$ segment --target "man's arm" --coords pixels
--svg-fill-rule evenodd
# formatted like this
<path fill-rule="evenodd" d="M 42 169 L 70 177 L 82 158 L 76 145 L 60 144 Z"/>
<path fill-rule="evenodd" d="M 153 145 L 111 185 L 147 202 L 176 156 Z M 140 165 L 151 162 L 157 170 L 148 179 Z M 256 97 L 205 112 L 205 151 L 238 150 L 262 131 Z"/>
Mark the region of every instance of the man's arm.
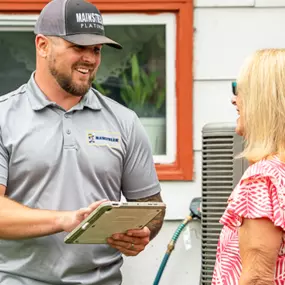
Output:
<path fill-rule="evenodd" d="M 0 185 L 0 239 L 18 239 L 38 237 L 54 234 L 63 231 L 70 232 L 89 214 L 103 201 L 93 203 L 87 208 L 81 209 L 77 211 L 54 211 L 34 209 L 27 207 L 4 196 L 6 190 L 6 186 Z"/>
<path fill-rule="evenodd" d="M 164 210 L 159 214 L 149 223 L 147 225 L 150 231 L 150 240 L 151 240 L 157 235 L 160 230 L 162 226 L 165 214 L 165 212 Z M 144 202 L 163 202 L 161 196 L 159 192 L 158 194 L 145 198 L 133 200 L 129 200 L 127 201 Z"/>
<path fill-rule="evenodd" d="M 242 272 L 239 285 L 274 285 L 275 266 L 282 241 L 283 232 L 281 228 L 277 227 L 268 219 L 264 218 L 258 219 L 244 219 L 243 223 L 239 230 L 239 244 L 242 267 Z"/>

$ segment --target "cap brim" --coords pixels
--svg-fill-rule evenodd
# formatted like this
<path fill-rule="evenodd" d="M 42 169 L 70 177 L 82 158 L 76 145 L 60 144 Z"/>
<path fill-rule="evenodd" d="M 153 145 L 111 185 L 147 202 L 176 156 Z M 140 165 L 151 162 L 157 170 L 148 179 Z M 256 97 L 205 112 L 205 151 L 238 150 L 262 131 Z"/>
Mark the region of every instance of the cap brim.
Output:
<path fill-rule="evenodd" d="M 74 34 L 76 35 L 60 36 L 64 39 L 72 43 L 83 46 L 97 45 L 101 44 L 105 44 L 114 48 L 118 49 L 122 49 L 122 46 L 118 43 L 105 36 L 92 34 Z"/>

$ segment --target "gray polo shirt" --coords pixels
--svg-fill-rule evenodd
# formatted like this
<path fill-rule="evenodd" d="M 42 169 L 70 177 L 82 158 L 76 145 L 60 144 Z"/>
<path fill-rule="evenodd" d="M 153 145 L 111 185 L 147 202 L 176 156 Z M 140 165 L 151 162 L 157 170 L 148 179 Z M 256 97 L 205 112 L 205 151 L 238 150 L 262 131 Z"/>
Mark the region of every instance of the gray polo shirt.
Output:
<path fill-rule="evenodd" d="M 97 200 L 106 199 L 120 201 L 122 192 L 127 199 L 136 199 L 157 194 L 160 188 L 154 166 L 150 145 L 145 132 L 135 113 L 92 89 L 87 93 L 80 103 L 67 112 L 46 98 L 35 82 L 33 73 L 29 82 L 15 91 L 0 97 L 0 184 L 7 186 L 6 195 L 23 204 L 34 208 L 60 210 L 74 210 L 84 207 Z M 121 284 L 121 273 L 122 257 L 120 253 L 107 245 L 68 245 L 62 242 L 66 233 L 59 233 L 51 236 L 17 241 L 0 240 L 0 285 L 20 285 L 61 284 L 116 285 Z"/>

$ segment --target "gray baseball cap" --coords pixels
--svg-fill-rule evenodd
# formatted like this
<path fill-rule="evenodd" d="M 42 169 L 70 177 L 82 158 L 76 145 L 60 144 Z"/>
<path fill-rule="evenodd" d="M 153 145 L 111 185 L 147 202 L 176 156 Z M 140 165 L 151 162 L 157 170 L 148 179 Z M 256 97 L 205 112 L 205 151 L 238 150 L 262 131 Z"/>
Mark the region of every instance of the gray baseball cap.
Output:
<path fill-rule="evenodd" d="M 105 44 L 118 49 L 123 47 L 118 43 L 105 36 L 103 21 L 100 11 L 96 7 L 96 6 L 84 0 L 53 0 L 44 7 L 39 16 L 34 29 L 35 34 L 40 34 L 48 36 L 57 36 L 75 44 L 84 46 L 100 44 Z"/>

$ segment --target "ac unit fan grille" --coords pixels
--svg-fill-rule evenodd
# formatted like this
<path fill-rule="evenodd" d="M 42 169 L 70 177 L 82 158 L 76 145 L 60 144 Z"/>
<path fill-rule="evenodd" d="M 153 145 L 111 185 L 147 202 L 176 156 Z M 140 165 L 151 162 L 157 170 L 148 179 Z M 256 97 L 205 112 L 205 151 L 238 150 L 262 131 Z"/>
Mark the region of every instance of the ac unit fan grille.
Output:
<path fill-rule="evenodd" d="M 201 280 L 201 285 L 211 284 L 213 271 L 215 263 L 217 244 L 222 225 L 218 223 L 226 207 L 228 198 L 233 188 L 233 183 L 234 135 L 220 136 L 216 136 L 204 135 L 202 145 L 202 217 L 201 221 L 202 231 L 202 257 Z"/>

